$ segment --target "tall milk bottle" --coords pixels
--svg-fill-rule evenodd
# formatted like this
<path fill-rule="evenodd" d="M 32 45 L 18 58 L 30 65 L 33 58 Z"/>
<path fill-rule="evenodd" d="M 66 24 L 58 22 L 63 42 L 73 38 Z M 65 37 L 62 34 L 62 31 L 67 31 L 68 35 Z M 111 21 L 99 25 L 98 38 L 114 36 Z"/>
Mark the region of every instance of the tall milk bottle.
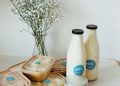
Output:
<path fill-rule="evenodd" d="M 92 24 L 88 25 L 86 27 L 89 31 L 89 35 L 87 40 L 85 44 L 86 52 L 86 76 L 89 81 L 93 81 L 97 79 L 98 74 L 98 70 L 99 56 L 99 46 L 97 38 L 96 29 L 97 31 L 97 26 Z"/>
<path fill-rule="evenodd" d="M 83 40 L 83 35 L 84 31 L 81 29 L 76 29 L 72 30 L 72 39 L 70 45 L 68 49 L 67 58 L 67 82 L 78 84 L 80 83 L 81 76 L 85 76 L 86 66 L 86 57 L 85 46 Z"/>

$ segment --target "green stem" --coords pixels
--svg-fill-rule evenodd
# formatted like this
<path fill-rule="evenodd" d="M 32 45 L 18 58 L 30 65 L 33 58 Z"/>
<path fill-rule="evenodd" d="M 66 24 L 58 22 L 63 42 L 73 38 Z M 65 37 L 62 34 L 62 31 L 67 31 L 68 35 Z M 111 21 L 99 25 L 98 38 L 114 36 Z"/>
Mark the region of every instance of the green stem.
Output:
<path fill-rule="evenodd" d="M 35 37 L 36 46 L 38 51 L 38 54 L 46 56 L 47 54 L 46 48 L 45 45 L 45 41 L 43 40 L 45 36 L 38 36 L 40 37 Z"/>

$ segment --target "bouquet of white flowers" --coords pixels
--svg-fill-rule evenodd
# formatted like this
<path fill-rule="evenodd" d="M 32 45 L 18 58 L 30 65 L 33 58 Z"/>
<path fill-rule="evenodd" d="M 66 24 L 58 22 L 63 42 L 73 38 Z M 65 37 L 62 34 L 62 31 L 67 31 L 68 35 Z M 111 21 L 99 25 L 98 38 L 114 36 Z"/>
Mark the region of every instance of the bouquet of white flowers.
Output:
<path fill-rule="evenodd" d="M 45 39 L 47 34 L 47 30 L 49 30 L 52 24 L 53 23 L 57 20 L 56 19 L 60 17 L 62 12 L 61 13 L 60 4 L 55 0 L 10 0 L 11 2 L 14 6 L 14 8 L 12 8 L 13 13 L 18 14 L 23 21 L 32 29 L 32 33 L 31 31 L 30 33 L 34 36 L 37 49 L 38 53 L 37 54 L 43 55 L 47 55 L 47 51 L 45 45 Z M 28 30 L 30 29 L 26 30 L 28 32 L 30 31 Z"/>

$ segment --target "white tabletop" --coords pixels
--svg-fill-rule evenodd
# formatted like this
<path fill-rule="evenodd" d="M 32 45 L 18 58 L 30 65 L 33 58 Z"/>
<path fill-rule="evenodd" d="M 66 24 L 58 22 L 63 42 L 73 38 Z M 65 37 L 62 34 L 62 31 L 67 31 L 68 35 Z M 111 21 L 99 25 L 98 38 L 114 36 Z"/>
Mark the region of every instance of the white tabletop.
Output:
<path fill-rule="evenodd" d="M 93 82 L 89 82 L 89 86 L 120 86 L 120 68 L 116 61 L 115 61 L 111 59 L 100 59 L 99 70 L 98 78 L 97 80 Z M 9 67 L 13 65 L 23 61 L 26 60 L 28 60 L 26 59 L 31 57 L 26 57 L 12 56 L 4 56 L 0 55 L 0 71 L 4 70 Z"/>
<path fill-rule="evenodd" d="M 102 59 L 101 61 L 100 59 L 99 70 L 98 79 L 96 81 L 92 82 L 89 83 L 89 86 L 120 86 L 120 67 L 115 60 L 109 59 Z"/>

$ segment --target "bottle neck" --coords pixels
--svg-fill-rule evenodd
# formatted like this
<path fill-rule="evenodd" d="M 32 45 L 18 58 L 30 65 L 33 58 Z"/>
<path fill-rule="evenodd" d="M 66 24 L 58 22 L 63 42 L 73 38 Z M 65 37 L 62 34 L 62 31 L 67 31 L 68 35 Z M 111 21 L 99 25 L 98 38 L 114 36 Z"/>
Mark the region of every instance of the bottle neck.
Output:
<path fill-rule="evenodd" d="M 96 32 L 96 30 L 89 30 L 89 37 L 92 38 L 90 37 L 94 38 L 92 37 L 97 37 Z"/>
<path fill-rule="evenodd" d="M 72 34 L 72 40 L 75 41 L 83 41 L 83 34 Z"/>

